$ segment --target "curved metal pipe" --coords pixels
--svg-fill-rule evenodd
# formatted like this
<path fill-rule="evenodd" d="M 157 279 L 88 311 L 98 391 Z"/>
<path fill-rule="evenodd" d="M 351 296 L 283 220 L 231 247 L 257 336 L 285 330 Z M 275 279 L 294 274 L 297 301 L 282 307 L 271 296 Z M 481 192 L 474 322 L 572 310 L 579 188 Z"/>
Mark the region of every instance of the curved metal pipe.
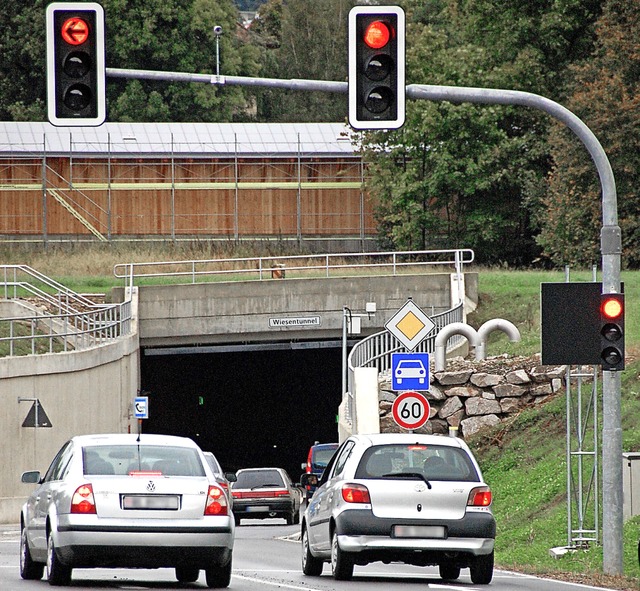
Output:
<path fill-rule="evenodd" d="M 447 325 L 440 330 L 435 340 L 435 371 L 442 371 L 445 369 L 446 355 L 446 345 L 449 338 L 455 334 L 459 334 L 466 337 L 470 345 L 474 347 L 478 347 L 478 334 L 476 330 L 468 324 L 461 322 L 456 322 Z"/>
<path fill-rule="evenodd" d="M 478 343 L 475 350 L 475 360 L 480 361 L 486 359 L 486 350 L 487 338 L 490 333 L 496 330 L 500 330 L 508 335 L 511 342 L 518 342 L 522 339 L 520 333 L 517 327 L 509 321 L 504 319 L 493 319 L 484 323 L 477 331 L 478 339 Z"/>

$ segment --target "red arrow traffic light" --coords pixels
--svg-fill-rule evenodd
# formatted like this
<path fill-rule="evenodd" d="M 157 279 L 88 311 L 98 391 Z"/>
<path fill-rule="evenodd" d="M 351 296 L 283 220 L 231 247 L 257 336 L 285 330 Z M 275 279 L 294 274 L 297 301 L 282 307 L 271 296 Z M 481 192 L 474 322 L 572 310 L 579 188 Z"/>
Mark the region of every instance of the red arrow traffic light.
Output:
<path fill-rule="evenodd" d="M 106 119 L 104 9 L 96 2 L 53 2 L 47 6 L 46 16 L 47 50 L 47 108 L 49 121 L 54 125 L 73 126 L 101 125 Z"/>
<path fill-rule="evenodd" d="M 67 43 L 75 46 L 83 44 L 89 38 L 89 26 L 85 21 L 77 17 L 72 17 L 65 21 L 61 28 L 61 38 Z"/>

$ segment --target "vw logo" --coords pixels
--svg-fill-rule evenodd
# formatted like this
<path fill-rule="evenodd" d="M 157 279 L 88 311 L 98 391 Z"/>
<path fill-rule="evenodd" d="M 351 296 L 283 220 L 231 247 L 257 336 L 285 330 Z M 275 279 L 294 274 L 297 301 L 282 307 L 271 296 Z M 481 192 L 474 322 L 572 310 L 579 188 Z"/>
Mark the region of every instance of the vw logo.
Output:
<path fill-rule="evenodd" d="M 153 481 L 149 481 L 146 487 L 147 491 L 152 492 L 154 492 L 156 487 L 155 488 L 155 484 Z"/>

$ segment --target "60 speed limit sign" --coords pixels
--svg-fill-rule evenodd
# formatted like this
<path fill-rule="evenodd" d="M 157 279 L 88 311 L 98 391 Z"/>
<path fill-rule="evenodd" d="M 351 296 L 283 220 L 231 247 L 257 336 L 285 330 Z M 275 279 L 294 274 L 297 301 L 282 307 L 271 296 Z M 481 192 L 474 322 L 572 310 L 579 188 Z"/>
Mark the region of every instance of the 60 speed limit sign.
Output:
<path fill-rule="evenodd" d="M 395 421 L 401 428 L 412 430 L 420 428 L 427 422 L 430 412 L 430 406 L 428 401 L 424 395 L 414 391 L 406 391 L 397 396 L 392 407 L 392 414 Z"/>

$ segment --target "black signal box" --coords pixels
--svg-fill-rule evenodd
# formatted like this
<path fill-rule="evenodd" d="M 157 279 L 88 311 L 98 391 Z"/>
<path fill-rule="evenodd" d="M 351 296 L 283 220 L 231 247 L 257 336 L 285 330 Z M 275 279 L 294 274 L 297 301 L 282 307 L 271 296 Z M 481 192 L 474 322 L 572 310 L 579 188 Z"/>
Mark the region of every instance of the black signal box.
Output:
<path fill-rule="evenodd" d="M 542 365 L 601 365 L 600 352 L 600 311 L 602 284 L 598 282 L 575 282 L 571 283 L 541 283 L 541 323 Z"/>

